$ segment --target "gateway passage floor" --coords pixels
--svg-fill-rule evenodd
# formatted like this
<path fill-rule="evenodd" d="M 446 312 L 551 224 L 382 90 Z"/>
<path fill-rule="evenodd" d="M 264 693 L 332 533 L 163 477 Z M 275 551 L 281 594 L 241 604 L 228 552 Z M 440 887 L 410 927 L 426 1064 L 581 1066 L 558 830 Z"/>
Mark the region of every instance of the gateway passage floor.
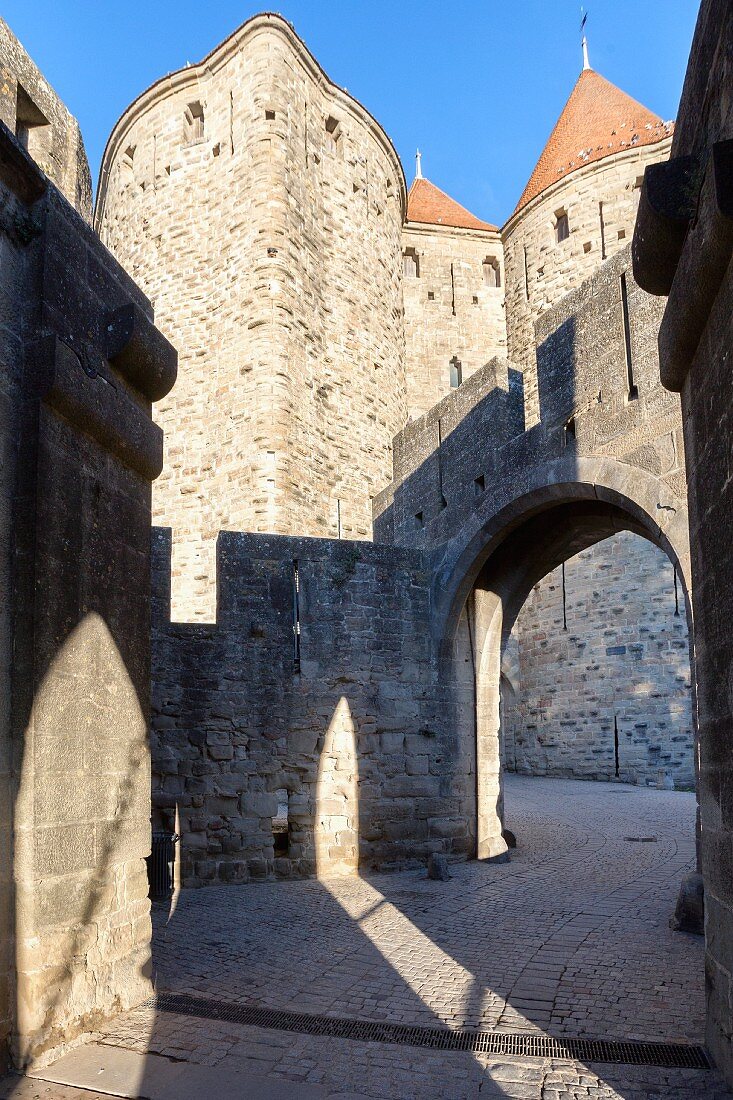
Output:
<path fill-rule="evenodd" d="M 509 865 L 455 864 L 450 882 L 430 882 L 422 871 L 319 882 L 276 883 L 183 892 L 171 917 L 157 910 L 154 961 L 157 989 L 312 1014 L 450 1028 L 465 1027 L 566 1036 L 699 1043 L 703 1040 L 703 944 L 700 938 L 672 932 L 668 924 L 681 878 L 694 864 L 695 796 L 619 785 L 509 776 L 506 784 L 507 822 L 519 839 Z M 714 1072 L 476 1055 L 313 1036 L 165 1013 L 146 1006 L 113 1021 L 94 1044 L 57 1062 L 43 1076 L 111 1094 L 182 1098 L 210 1089 L 225 1097 L 437 1098 L 501 1096 L 558 1100 L 562 1097 L 721 1097 L 729 1095 Z M 93 1095 L 46 1082 L 25 1080 L 0 1086 L 0 1097 L 66 1099 Z"/>

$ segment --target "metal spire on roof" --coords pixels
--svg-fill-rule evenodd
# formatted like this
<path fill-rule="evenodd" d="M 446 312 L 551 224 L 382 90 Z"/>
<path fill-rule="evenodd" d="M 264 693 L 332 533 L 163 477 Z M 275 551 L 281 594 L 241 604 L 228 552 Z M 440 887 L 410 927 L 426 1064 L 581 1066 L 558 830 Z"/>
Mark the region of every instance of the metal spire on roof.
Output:
<path fill-rule="evenodd" d="M 591 67 L 589 62 L 587 38 L 584 32 L 588 13 L 581 7 L 582 18 L 581 27 L 583 59 L 583 70 L 589 70 Z"/>
<path fill-rule="evenodd" d="M 416 154 L 416 171 L 415 178 L 418 179 L 424 178 L 422 176 L 421 160 L 422 156 L 421 152 L 418 147 Z"/>

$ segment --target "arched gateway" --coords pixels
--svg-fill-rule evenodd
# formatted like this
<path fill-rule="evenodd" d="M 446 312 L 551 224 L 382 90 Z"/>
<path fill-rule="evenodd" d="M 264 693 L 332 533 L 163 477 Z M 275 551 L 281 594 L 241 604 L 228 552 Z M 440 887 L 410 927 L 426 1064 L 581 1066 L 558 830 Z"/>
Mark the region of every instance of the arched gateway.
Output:
<path fill-rule="evenodd" d="M 464 759 L 475 745 L 476 851 L 480 858 L 503 854 L 500 729 L 500 683 L 503 646 L 531 589 L 552 570 L 586 548 L 625 530 L 659 547 L 672 561 L 689 609 L 690 559 L 680 417 L 676 398 L 661 389 L 653 333 L 657 311 L 631 280 L 628 254 L 622 253 L 596 277 L 543 317 L 537 333 L 537 367 L 543 419 L 528 431 L 523 431 L 521 375 L 506 363 L 495 359 L 422 419 L 411 424 L 395 442 L 395 482 L 377 502 L 376 537 L 419 548 L 431 563 L 430 614 L 434 674 L 438 682 L 450 686 L 445 699 L 457 732 L 456 754 Z M 640 393 L 630 400 L 625 371 L 626 344 L 619 316 L 621 275 L 629 291 L 634 346 L 646 348 L 645 358 L 636 363 Z"/>

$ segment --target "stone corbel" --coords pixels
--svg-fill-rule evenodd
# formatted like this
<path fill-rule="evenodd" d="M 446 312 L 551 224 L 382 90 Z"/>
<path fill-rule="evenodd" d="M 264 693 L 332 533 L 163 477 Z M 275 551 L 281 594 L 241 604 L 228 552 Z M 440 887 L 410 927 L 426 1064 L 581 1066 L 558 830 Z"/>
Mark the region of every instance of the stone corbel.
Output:
<path fill-rule="evenodd" d="M 733 253 L 733 139 L 714 144 L 705 163 L 693 157 L 677 158 L 665 164 L 650 166 L 646 172 L 634 236 L 632 254 L 635 279 L 645 291 L 669 296 L 659 335 L 660 373 L 663 386 L 678 393 L 682 388 Z"/>
<path fill-rule="evenodd" d="M 30 350 L 30 358 L 34 368 L 33 376 L 37 385 L 37 397 L 76 428 L 93 439 L 103 448 L 149 481 L 155 480 L 161 472 L 163 463 L 163 436 L 161 430 L 125 390 L 120 382 L 116 387 L 113 380 L 92 365 L 93 353 L 80 355 L 56 336 L 51 335 L 37 342 Z M 102 365 L 101 355 L 97 354 L 98 362 Z"/>
<path fill-rule="evenodd" d="M 159 400 L 169 392 L 176 380 L 177 368 L 177 354 L 175 350 L 139 307 L 131 303 L 117 309 L 107 316 L 105 328 L 105 353 L 108 360 L 132 386 L 152 402 Z"/>

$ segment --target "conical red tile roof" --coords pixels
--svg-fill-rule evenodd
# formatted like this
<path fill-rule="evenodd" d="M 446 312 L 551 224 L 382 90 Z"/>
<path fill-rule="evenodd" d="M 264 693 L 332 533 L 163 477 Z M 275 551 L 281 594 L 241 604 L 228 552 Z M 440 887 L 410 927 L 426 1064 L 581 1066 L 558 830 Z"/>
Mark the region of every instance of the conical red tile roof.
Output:
<path fill-rule="evenodd" d="M 414 222 L 470 229 L 497 231 L 497 227 L 476 217 L 425 178 L 415 178 L 408 195 L 407 222 Z"/>
<path fill-rule="evenodd" d="M 670 135 L 672 127 L 592 69 L 583 69 L 515 209 L 515 213 L 553 183 L 580 167 L 626 149 L 653 144 Z"/>

